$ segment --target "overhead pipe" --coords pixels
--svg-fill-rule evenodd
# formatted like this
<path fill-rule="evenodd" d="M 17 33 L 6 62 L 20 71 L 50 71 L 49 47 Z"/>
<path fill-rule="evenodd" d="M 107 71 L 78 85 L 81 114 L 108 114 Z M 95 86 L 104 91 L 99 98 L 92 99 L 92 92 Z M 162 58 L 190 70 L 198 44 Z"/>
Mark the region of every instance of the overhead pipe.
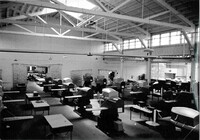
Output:
<path fill-rule="evenodd" d="M 120 54 L 116 55 L 112 54 L 99 54 L 88 52 L 90 53 L 79 53 L 73 52 L 59 51 L 55 51 L 39 50 L 33 50 L 11 49 L 0 49 L 0 52 L 15 53 L 29 53 L 46 54 L 54 54 L 71 55 L 80 55 L 91 56 L 95 56 L 114 57 L 133 58 L 141 58 L 148 59 L 146 58 L 159 59 L 190 59 L 190 56 L 176 56 L 178 57 L 174 56 L 153 56 L 137 55 L 128 55 Z"/>

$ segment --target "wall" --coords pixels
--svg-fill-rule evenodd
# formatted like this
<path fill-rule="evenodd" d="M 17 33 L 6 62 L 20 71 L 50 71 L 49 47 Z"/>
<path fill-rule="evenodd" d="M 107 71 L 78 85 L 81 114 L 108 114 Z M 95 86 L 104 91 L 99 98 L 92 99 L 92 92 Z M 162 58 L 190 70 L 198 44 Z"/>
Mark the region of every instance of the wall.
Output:
<path fill-rule="evenodd" d="M 146 74 L 147 67 L 145 66 L 147 66 L 145 60 L 144 62 L 136 61 L 124 61 L 123 64 L 123 72 L 122 76 L 124 79 L 125 80 L 129 79 L 130 80 L 138 80 L 138 76 L 144 74 Z M 114 77 L 119 78 L 121 74 L 120 75 L 121 69 L 121 63 L 120 61 L 116 61 L 104 60 L 104 67 L 101 68 L 103 69 L 117 71 L 118 74 Z"/>
<path fill-rule="evenodd" d="M 62 77 L 70 77 L 70 71 L 73 70 L 92 69 L 96 75 L 98 67 L 102 62 L 100 57 L 92 56 L 90 57 L 86 55 L 74 55 L 52 54 L 47 54 L 25 53 L 16 53 L 0 52 L 0 69 L 2 69 L 2 77 L 4 84 L 8 89 L 12 88 L 13 81 L 13 77 L 12 64 L 15 63 L 23 64 L 38 65 L 42 65 L 47 66 L 53 64 L 62 64 Z M 50 51 L 54 52 L 55 51 L 61 51 L 73 53 L 85 53 L 92 52 L 96 53 L 101 50 L 97 50 L 94 48 L 101 48 L 103 42 L 95 42 L 78 40 L 46 37 L 28 36 L 22 35 L 4 34 L 0 34 L 0 49 L 22 49 L 27 50 Z"/>
<path fill-rule="evenodd" d="M 144 74 L 147 76 L 147 62 L 145 61 L 141 62 L 135 61 L 132 60 L 132 61 L 129 60 L 124 62 L 123 72 L 123 76 L 125 80 L 128 79 L 133 78 L 133 80 L 139 80 L 137 79 L 139 75 Z M 182 45 L 178 45 L 166 46 L 154 47 L 153 49 L 152 56 L 167 55 L 165 56 L 176 55 L 185 55 L 190 54 L 189 46 L 186 44 Z M 126 49 L 123 53 L 124 55 L 135 56 L 147 56 L 147 52 L 144 52 L 144 48 L 141 49 L 127 50 Z M 155 69 L 154 70 L 154 65 L 158 65 L 158 63 L 152 63 L 153 68 L 151 73 L 153 78 L 157 79 L 158 76 L 164 78 L 165 78 L 165 73 L 161 70 L 165 69 L 165 65 L 162 69 L 160 66 L 160 70 L 159 72 L 157 68 Z M 111 59 L 107 58 L 108 61 L 106 61 L 106 67 L 114 68 L 120 71 L 120 60 L 116 61 L 116 59 Z M 178 65 L 184 63 L 190 63 L 190 61 L 188 60 L 175 60 L 169 59 L 171 60 L 164 60 L 167 61 L 169 63 Z M 190 67 L 186 66 L 188 70 L 186 74 L 186 72 L 185 71 L 186 80 L 188 80 L 191 73 L 187 73 L 189 72 L 191 72 Z M 116 51 L 114 52 L 106 52 L 106 54 L 112 54 L 119 55 L 120 53 Z M 180 74 L 180 70 L 179 68 L 179 73 L 177 74 L 184 75 L 182 71 Z M 115 65 L 111 63 L 116 63 Z"/>
<path fill-rule="evenodd" d="M 12 87 L 13 80 L 12 69 L 12 63 L 16 63 L 38 65 L 43 65 L 47 66 L 53 64 L 62 64 L 62 70 L 61 72 L 62 78 L 66 77 L 70 77 L 70 71 L 75 70 L 80 70 L 91 69 L 94 76 L 98 75 L 98 69 L 104 69 L 117 71 L 118 73 L 117 77 L 120 77 L 121 74 L 125 80 L 130 79 L 134 80 L 138 80 L 138 76 L 142 74 L 146 74 L 147 68 L 146 60 L 142 62 L 136 61 L 124 61 L 123 66 L 123 73 L 121 73 L 121 65 L 120 61 L 111 61 L 105 60 L 101 57 L 97 56 L 75 55 L 49 54 L 40 54 L 10 53 L 6 53 L 0 52 L 0 69 L 2 69 L 2 77 L 5 83 L 3 84 L 10 88 Z M 72 53 L 84 53 L 88 54 L 89 52 L 94 53 L 103 53 L 103 43 L 101 42 L 88 41 L 69 39 L 46 37 L 28 36 L 22 35 L 4 34 L 0 34 L 0 49 L 22 49 L 31 50 L 60 51 Z M 155 47 L 152 55 L 178 55 L 189 54 L 189 49 L 188 45 L 181 46 L 177 45 L 175 46 L 169 46 Z M 148 54 L 142 50 L 144 49 L 137 49 L 135 50 L 124 51 L 124 55 L 146 55 Z M 44 33 L 53 32 L 50 30 L 41 28 L 37 28 L 37 32 L 46 32 Z M 78 32 L 70 32 L 69 35 L 76 34 Z M 112 52 L 112 54 L 119 54 L 119 52 Z"/>

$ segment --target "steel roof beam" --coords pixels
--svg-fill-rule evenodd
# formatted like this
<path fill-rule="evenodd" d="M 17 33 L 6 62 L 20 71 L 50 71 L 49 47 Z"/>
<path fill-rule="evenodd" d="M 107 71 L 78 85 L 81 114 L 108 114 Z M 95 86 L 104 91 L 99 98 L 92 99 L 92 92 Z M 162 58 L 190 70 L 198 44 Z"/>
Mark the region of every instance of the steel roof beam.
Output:
<path fill-rule="evenodd" d="M 122 20 L 126 20 L 129 21 L 142 23 L 155 25 L 160 26 L 169 27 L 179 29 L 189 30 L 193 30 L 193 28 L 188 26 L 186 26 L 175 24 L 163 22 L 152 20 L 144 19 L 136 17 L 126 16 L 128 15 L 122 15 L 114 13 L 110 13 L 106 12 L 98 11 L 89 10 L 75 7 L 71 7 L 67 6 L 59 5 L 46 2 L 38 1 L 37 2 L 35 1 L 13 0 L 8 0 L 6 1 L 18 2 L 28 4 L 34 5 L 36 6 L 50 8 L 60 10 L 73 12 L 80 13 L 88 14 L 93 15 L 101 16 L 105 17 L 118 19 Z M 2 0 L 0 0 L 0 1 L 4 1 Z"/>
<path fill-rule="evenodd" d="M 163 0 L 153 0 L 156 2 L 161 5 L 165 8 L 166 8 L 171 11 L 171 12 L 182 20 L 193 28 L 195 28 L 195 25 L 183 15 L 176 10 L 171 6 Z"/>
<path fill-rule="evenodd" d="M 44 27 L 49 28 L 53 27 L 54 28 L 69 29 L 79 31 L 88 32 L 95 33 L 97 32 L 105 34 L 117 35 L 121 36 L 132 37 L 136 36 L 137 37 L 141 35 L 129 33 L 110 32 L 108 32 L 104 30 L 98 30 L 86 28 L 75 27 L 64 25 L 61 26 L 61 25 L 46 23 L 48 24 L 42 23 L 27 22 L 21 21 L 12 20 L 4 19 L 0 19 L 0 24 L 1 22 L 4 23 L 8 23 L 17 24 L 24 25 L 33 26 Z"/>
<path fill-rule="evenodd" d="M 11 34 L 26 35 L 35 36 L 48 37 L 63 38 L 68 39 L 83 40 L 92 41 L 107 42 L 119 42 L 116 40 L 102 39 L 90 38 L 86 38 L 74 36 L 64 36 L 52 34 L 36 33 L 23 32 L 15 31 L 10 31 L 0 30 L 0 33 L 6 34 L 5 33 Z"/>

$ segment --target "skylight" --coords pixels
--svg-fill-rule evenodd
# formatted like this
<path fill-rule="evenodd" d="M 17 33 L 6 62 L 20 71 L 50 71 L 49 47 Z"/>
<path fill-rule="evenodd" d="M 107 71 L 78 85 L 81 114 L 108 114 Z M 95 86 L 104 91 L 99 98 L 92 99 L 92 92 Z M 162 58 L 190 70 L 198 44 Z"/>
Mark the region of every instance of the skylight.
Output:
<path fill-rule="evenodd" d="M 89 10 L 94 8 L 96 6 L 90 2 L 86 0 L 57 0 L 60 2 L 66 5 L 67 6 L 79 8 L 88 9 Z M 65 12 L 76 18 L 80 18 L 80 17 L 82 14 L 81 13 L 67 12 Z"/>

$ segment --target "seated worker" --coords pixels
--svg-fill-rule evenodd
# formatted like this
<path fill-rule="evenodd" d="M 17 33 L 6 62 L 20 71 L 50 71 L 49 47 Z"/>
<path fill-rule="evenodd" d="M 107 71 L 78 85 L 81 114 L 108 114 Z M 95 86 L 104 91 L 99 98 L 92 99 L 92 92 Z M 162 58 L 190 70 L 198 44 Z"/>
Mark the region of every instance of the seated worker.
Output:
<path fill-rule="evenodd" d="M 118 118 L 119 114 L 118 116 L 118 110 L 116 105 L 111 102 L 107 100 L 106 100 L 102 103 L 101 107 L 106 107 L 109 109 L 105 110 L 101 110 L 100 117 L 99 115 L 98 122 L 98 128 L 110 134 L 114 132 L 114 121 L 120 120 Z"/>
<path fill-rule="evenodd" d="M 45 80 L 44 84 L 43 82 L 44 85 L 47 84 L 52 84 L 53 83 L 53 79 L 50 77 L 46 77 Z M 44 92 L 50 92 L 50 90 L 51 88 L 47 86 L 44 86 L 44 89 L 43 88 Z"/>
<path fill-rule="evenodd" d="M 98 122 L 98 128 L 110 134 L 114 132 L 115 131 L 114 128 L 114 121 L 121 120 L 117 117 L 119 116 L 118 113 L 118 107 L 116 102 L 110 101 L 114 99 L 114 98 L 118 98 L 118 92 L 115 90 L 111 88 L 105 88 L 103 89 L 103 93 L 104 99 L 105 99 L 101 105 L 101 107 L 105 107 L 109 109 L 105 110 L 101 110 L 100 117 L 99 115 Z"/>
<path fill-rule="evenodd" d="M 76 91 L 75 89 L 75 85 L 74 84 L 70 82 L 71 83 L 65 83 L 64 87 L 67 89 L 63 91 L 62 94 L 63 100 L 63 104 L 74 105 L 74 99 L 73 98 L 71 99 L 66 99 L 63 97 L 68 96 L 73 96 Z"/>
<path fill-rule="evenodd" d="M 91 99 L 93 98 L 93 94 L 94 94 L 92 89 L 88 87 L 81 87 L 83 88 L 79 88 L 78 91 L 78 95 L 82 95 L 82 97 L 77 99 L 75 102 L 75 103 L 78 107 L 77 111 L 80 113 L 81 113 L 82 116 L 86 115 L 85 107 L 91 107 L 90 100 Z"/>
<path fill-rule="evenodd" d="M 105 76 L 103 76 L 99 77 L 101 76 L 97 77 L 95 80 L 96 85 L 95 92 L 98 93 L 102 93 L 102 89 L 105 88 L 106 88 L 107 84 L 107 79 L 103 77 Z"/>

